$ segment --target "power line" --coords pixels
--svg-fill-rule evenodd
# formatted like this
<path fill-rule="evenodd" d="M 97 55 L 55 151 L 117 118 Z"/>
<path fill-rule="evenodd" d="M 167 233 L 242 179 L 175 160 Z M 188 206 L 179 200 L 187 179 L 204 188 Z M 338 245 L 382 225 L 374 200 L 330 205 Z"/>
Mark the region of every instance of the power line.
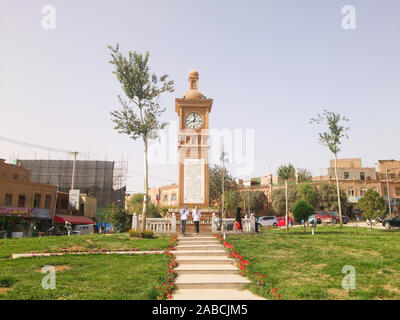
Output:
<path fill-rule="evenodd" d="M 0 135 L 0 140 L 10 143 L 17 144 L 25 146 L 43 150 L 56 152 L 65 153 L 69 153 L 69 151 L 55 148 L 48 147 L 30 143 L 29 142 L 25 142 L 18 140 L 6 137 L 1 137 Z"/>

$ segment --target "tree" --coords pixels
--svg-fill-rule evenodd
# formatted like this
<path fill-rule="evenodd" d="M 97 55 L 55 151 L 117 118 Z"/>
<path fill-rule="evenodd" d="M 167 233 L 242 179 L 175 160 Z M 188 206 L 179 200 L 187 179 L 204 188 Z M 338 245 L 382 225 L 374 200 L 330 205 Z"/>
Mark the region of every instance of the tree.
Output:
<path fill-rule="evenodd" d="M 234 216 L 235 213 L 240 201 L 240 199 L 239 195 L 237 191 L 232 189 L 233 190 L 228 190 L 224 193 L 224 197 L 225 201 L 224 202 L 224 207 L 228 216 Z"/>
<path fill-rule="evenodd" d="M 339 180 L 337 170 L 337 156 L 340 151 L 340 145 L 343 139 L 348 138 L 347 131 L 350 129 L 341 124 L 346 121 L 347 123 L 348 119 L 340 114 L 324 110 L 323 114 L 318 114 L 316 118 L 311 118 L 310 123 L 316 122 L 314 123 L 320 124 L 326 122 L 328 126 L 328 130 L 324 132 L 319 133 L 319 142 L 323 145 L 328 147 L 330 151 L 334 154 L 335 158 L 335 171 L 336 183 L 337 199 L 339 215 L 340 222 L 340 226 L 343 227 L 342 218 L 342 213 L 340 197 L 340 193 Z"/>
<path fill-rule="evenodd" d="M 257 214 L 259 214 L 259 212 L 264 211 L 267 205 L 268 201 L 267 196 L 261 191 L 250 191 L 250 196 L 248 195 L 248 191 L 242 191 L 241 193 L 241 197 L 242 207 L 245 208 L 249 206 L 251 211 L 252 211 Z"/>
<path fill-rule="evenodd" d="M 319 208 L 319 193 L 317 188 L 313 185 L 309 183 L 302 183 L 297 186 L 298 191 L 299 199 L 307 201 L 309 204 L 315 208 Z"/>
<path fill-rule="evenodd" d="M 122 89 L 127 99 L 125 101 L 121 96 L 117 96 L 123 109 L 110 112 L 112 119 L 115 125 L 114 129 L 121 134 L 126 134 L 134 140 L 141 138 L 144 145 L 144 192 L 141 229 L 145 230 L 148 200 L 148 140 L 157 139 L 160 130 L 164 129 L 167 123 L 160 121 L 160 116 L 165 110 L 160 104 L 159 99 L 162 93 L 174 91 L 173 81 L 168 81 L 168 75 L 165 74 L 160 77 L 150 72 L 150 68 L 148 65 L 149 54 L 148 50 L 144 55 L 140 53 L 129 51 L 128 56 L 124 56 L 120 53 L 118 43 L 115 47 L 107 46 L 111 51 L 112 58 L 110 62 L 115 68 L 113 72 L 121 84 Z"/>
<path fill-rule="evenodd" d="M 222 210 L 222 182 L 224 179 L 224 191 L 231 190 L 235 190 L 237 187 L 236 183 L 234 179 L 230 174 L 227 169 L 219 165 L 214 165 L 209 167 L 209 195 L 211 203 L 216 203 L 218 207 Z"/>
<path fill-rule="evenodd" d="M 284 215 L 286 211 L 286 204 L 285 189 L 281 188 L 279 189 L 274 189 L 271 196 L 272 200 L 272 204 L 273 210 L 277 213 L 281 215 Z M 288 211 L 292 211 L 294 205 L 296 201 L 300 199 L 298 193 L 298 189 L 296 185 L 289 185 L 288 188 Z"/>
<path fill-rule="evenodd" d="M 384 198 L 380 196 L 378 192 L 372 189 L 368 189 L 365 193 L 363 197 L 358 201 L 357 205 L 363 213 L 364 217 L 370 221 L 375 218 L 382 217 L 386 213 L 387 209 L 386 204 Z M 372 229 L 372 223 L 370 223 L 371 231 Z"/>
<path fill-rule="evenodd" d="M 228 155 L 224 150 L 224 145 L 222 145 L 220 157 L 220 162 L 221 160 L 223 170 L 222 171 L 222 176 L 223 174 L 222 181 L 222 199 L 224 199 L 222 202 L 222 207 L 221 211 L 222 213 L 222 217 L 225 218 L 225 212 L 224 208 L 225 202 L 225 180 L 226 170 L 225 163 L 228 161 L 227 156 Z"/>
<path fill-rule="evenodd" d="M 304 231 L 306 231 L 306 222 L 309 216 L 313 214 L 314 212 L 314 207 L 304 200 L 298 200 L 295 204 L 293 208 L 293 210 L 294 220 L 299 223 L 303 223 L 304 227 Z"/>
<path fill-rule="evenodd" d="M 338 211 L 338 203 L 336 198 L 337 196 L 336 195 L 337 191 L 335 186 L 329 183 L 323 183 L 325 184 L 321 184 L 318 190 L 319 191 L 320 207 L 325 210 L 328 211 Z M 339 190 L 340 198 L 340 205 L 343 210 L 346 211 L 348 206 L 347 197 L 346 193 L 341 189 Z"/>
<path fill-rule="evenodd" d="M 298 168 L 297 170 L 298 178 L 298 182 L 301 183 L 306 182 L 310 182 L 312 179 L 312 174 L 308 169 L 302 168 Z"/>
<path fill-rule="evenodd" d="M 132 216 L 131 214 L 130 214 L 122 208 L 121 207 L 114 204 L 109 204 L 104 210 L 104 212 L 105 220 L 110 223 L 116 226 L 116 228 L 120 231 L 126 231 L 129 227 L 129 223 L 131 222 Z"/>
<path fill-rule="evenodd" d="M 288 230 L 288 182 L 289 180 L 294 178 L 295 176 L 295 169 L 293 165 L 289 163 L 288 165 L 283 165 L 278 168 L 277 174 L 280 180 L 283 180 L 285 183 L 285 191 L 286 207 L 285 205 L 286 211 L 285 209 L 286 215 L 286 230 Z"/>
<path fill-rule="evenodd" d="M 129 214 L 138 213 L 143 211 L 144 194 L 142 193 L 138 193 L 136 194 L 132 194 L 128 200 L 127 203 L 127 210 Z M 161 216 L 158 211 L 157 208 L 152 202 L 148 201 L 147 214 L 148 217 L 161 217 Z"/>

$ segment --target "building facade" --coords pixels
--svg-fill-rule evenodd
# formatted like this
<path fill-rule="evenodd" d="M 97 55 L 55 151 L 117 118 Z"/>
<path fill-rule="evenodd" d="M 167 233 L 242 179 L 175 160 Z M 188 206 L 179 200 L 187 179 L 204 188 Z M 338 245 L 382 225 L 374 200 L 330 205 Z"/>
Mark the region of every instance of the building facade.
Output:
<path fill-rule="evenodd" d="M 30 178 L 31 176 L 30 170 L 21 167 L 21 166 L 5 163 L 5 160 L 0 159 L 0 237 L 22 237 L 31 236 L 35 229 L 45 229 L 50 225 L 55 210 L 56 204 L 57 187 L 50 185 L 31 182 Z"/>

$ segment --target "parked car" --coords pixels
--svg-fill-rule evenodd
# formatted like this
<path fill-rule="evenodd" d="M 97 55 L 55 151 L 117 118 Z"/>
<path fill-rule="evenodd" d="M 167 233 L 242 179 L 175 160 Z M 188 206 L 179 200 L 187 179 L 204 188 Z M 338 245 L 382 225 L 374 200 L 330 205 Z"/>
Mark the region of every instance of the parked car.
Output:
<path fill-rule="evenodd" d="M 268 226 L 278 226 L 278 222 L 276 218 L 277 217 L 271 216 L 263 216 L 265 217 L 260 217 L 258 220 L 258 224 L 265 227 Z"/>
<path fill-rule="evenodd" d="M 312 224 L 314 219 L 316 219 L 317 224 L 321 224 L 321 220 L 318 216 L 317 218 L 317 214 L 312 214 L 314 215 L 309 216 L 308 221 L 309 224 Z"/>
<path fill-rule="evenodd" d="M 94 226 L 89 224 L 90 225 L 75 225 L 73 226 L 71 234 L 74 235 L 78 235 L 93 234 L 94 232 Z"/>
<path fill-rule="evenodd" d="M 278 223 L 278 226 L 286 226 L 286 219 L 285 219 L 286 217 L 285 216 L 281 216 L 276 219 Z M 289 216 L 289 226 L 293 226 L 293 221 Z"/>
<path fill-rule="evenodd" d="M 331 222 L 332 224 L 336 224 L 340 222 L 339 214 L 336 212 L 326 211 L 328 212 L 321 212 L 316 214 L 317 219 L 318 219 L 322 222 L 328 223 Z M 347 224 L 349 220 L 349 219 L 346 215 L 342 215 L 342 220 L 344 224 Z"/>
<path fill-rule="evenodd" d="M 383 220 L 382 223 L 386 230 L 388 230 L 393 227 L 400 227 L 400 217 L 398 216 L 395 217 Z"/>

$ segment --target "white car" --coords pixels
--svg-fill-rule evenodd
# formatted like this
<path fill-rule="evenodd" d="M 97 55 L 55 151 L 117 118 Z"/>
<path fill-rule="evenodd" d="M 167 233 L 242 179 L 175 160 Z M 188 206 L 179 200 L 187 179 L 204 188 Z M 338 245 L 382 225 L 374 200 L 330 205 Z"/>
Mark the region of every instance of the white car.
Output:
<path fill-rule="evenodd" d="M 263 216 L 265 217 L 261 217 L 258 219 L 258 223 L 262 226 L 266 227 L 267 226 L 278 226 L 278 222 L 275 216 Z"/>
<path fill-rule="evenodd" d="M 74 235 L 79 235 L 92 234 L 94 233 L 94 229 L 93 225 L 74 225 L 71 234 Z"/>

